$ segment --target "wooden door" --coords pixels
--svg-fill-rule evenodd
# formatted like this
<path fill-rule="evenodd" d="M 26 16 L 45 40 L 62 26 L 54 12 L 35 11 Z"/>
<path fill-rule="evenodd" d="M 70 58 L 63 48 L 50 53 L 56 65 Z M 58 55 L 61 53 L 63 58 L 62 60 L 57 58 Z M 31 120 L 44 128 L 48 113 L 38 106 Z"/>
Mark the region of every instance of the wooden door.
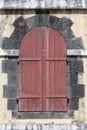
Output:
<path fill-rule="evenodd" d="M 20 74 L 19 75 L 20 78 L 19 83 L 19 111 L 63 111 L 67 111 L 67 96 L 66 77 L 66 45 L 64 40 L 60 34 L 56 31 L 52 29 L 45 27 L 41 27 L 33 29 L 26 34 L 23 39 L 20 46 L 19 65 Z"/>

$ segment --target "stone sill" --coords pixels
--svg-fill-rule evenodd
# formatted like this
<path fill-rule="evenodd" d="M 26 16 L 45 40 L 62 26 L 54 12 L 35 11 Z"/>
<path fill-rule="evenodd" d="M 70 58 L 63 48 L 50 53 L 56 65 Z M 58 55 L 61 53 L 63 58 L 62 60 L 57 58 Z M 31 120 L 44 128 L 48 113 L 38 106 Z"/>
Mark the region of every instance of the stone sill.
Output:
<path fill-rule="evenodd" d="M 72 130 L 70 129 L 75 130 L 86 130 L 87 128 L 87 124 L 53 124 L 55 123 L 47 124 L 32 124 L 26 123 L 28 124 L 0 124 L 0 130 L 32 130 L 30 129 L 35 130 L 41 130 L 39 129 L 44 130 L 51 130 L 49 129 L 56 130 L 66 130 L 67 129 L 68 130 Z"/>

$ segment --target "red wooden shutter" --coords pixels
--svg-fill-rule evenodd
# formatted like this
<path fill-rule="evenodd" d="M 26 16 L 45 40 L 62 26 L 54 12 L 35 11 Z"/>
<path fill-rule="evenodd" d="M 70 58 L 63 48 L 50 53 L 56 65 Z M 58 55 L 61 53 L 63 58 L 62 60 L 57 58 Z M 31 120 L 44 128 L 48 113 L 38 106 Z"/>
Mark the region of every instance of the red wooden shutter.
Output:
<path fill-rule="evenodd" d="M 67 111 L 67 94 L 66 79 L 67 75 L 66 77 L 66 45 L 64 40 L 60 34 L 56 31 L 52 29 L 44 28 L 43 29 L 43 48 L 44 52 L 43 63 L 43 111 Z"/>
<path fill-rule="evenodd" d="M 35 29 L 33 30 L 32 30 L 25 35 L 21 43 L 20 48 L 19 65 L 20 74 L 19 77 L 20 75 L 19 88 L 19 111 L 42 111 L 42 90 L 41 92 L 42 88 L 42 54 L 41 56 L 42 45 L 40 39 L 41 32 L 40 34 L 39 32 L 41 31 L 37 31 L 40 29 Z"/>
<path fill-rule="evenodd" d="M 56 31 L 52 29 L 50 29 L 46 27 L 38 27 L 40 28 L 33 29 L 25 35 L 21 43 L 20 49 L 19 64 L 20 75 L 19 88 L 19 111 L 67 111 L 67 96 L 66 77 L 66 45 L 64 40 L 60 34 Z"/>

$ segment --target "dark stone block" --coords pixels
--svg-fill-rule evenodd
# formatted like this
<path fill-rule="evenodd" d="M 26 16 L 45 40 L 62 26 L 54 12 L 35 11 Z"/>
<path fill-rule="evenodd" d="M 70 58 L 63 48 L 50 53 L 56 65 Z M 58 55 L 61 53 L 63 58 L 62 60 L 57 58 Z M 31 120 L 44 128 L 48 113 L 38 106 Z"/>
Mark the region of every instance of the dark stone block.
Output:
<path fill-rule="evenodd" d="M 17 114 L 18 116 L 17 110 L 12 110 L 12 118 L 16 118 L 17 120 Z"/>
<path fill-rule="evenodd" d="M 68 34 L 68 31 L 70 31 L 69 28 L 72 26 L 73 22 L 68 18 L 67 17 L 62 17 L 59 21 L 57 25 L 55 25 L 55 29 L 57 29 L 60 33 L 66 32 L 67 31 Z M 74 34 L 72 33 L 74 35 Z M 58 20 L 57 20 L 58 21 Z M 68 30 L 68 31 L 67 30 Z"/>
<path fill-rule="evenodd" d="M 8 71 L 8 72 L 12 72 L 11 73 L 13 72 L 15 73 L 19 72 L 18 67 L 19 67 L 18 64 L 18 60 L 14 59 L 16 60 L 9 60 Z"/>
<path fill-rule="evenodd" d="M 80 98 L 83 97 L 84 97 L 84 85 L 82 85 L 76 84 L 78 85 L 74 85 L 70 86 L 69 91 L 69 98 L 76 97 Z"/>
<path fill-rule="evenodd" d="M 21 30 L 25 28 L 26 28 L 26 21 L 22 16 L 20 17 L 14 21 L 13 26 L 18 29 Z"/>
<path fill-rule="evenodd" d="M 69 103 L 69 109 L 74 110 L 78 110 L 78 104 L 79 98 L 77 97 L 72 97 L 74 98 L 70 98 Z"/>
<path fill-rule="evenodd" d="M 68 37 L 67 32 L 64 36 L 67 41 L 67 48 L 70 49 L 84 49 L 83 44 L 82 38 L 81 37 L 77 38 L 68 39 L 70 38 L 68 38 L 70 35 Z"/>
<path fill-rule="evenodd" d="M 38 15 L 34 16 L 30 18 L 26 19 L 27 27 L 27 31 L 32 30 L 30 29 L 38 27 L 38 16 L 36 16 Z"/>
<path fill-rule="evenodd" d="M 82 60 L 78 60 L 74 58 L 73 59 L 71 58 L 68 59 L 68 64 L 70 67 L 69 66 L 71 74 L 73 72 L 77 73 L 76 72 L 82 73 L 83 71 L 84 73 L 83 66 L 83 61 Z"/>
<path fill-rule="evenodd" d="M 75 71 L 73 72 L 78 72 L 77 69 L 77 67 L 78 63 L 77 58 L 68 58 L 68 64 L 70 67 L 70 71 L 72 72 Z"/>
<path fill-rule="evenodd" d="M 18 87 L 18 73 L 16 73 L 8 72 L 8 85 L 17 85 Z M 13 71 L 14 71 L 14 70 L 13 69 Z"/>
<path fill-rule="evenodd" d="M 16 29 L 15 29 L 13 33 L 11 34 L 10 39 L 13 39 L 15 41 L 19 41 L 20 42 L 26 32 L 25 28 L 20 30 Z"/>
<path fill-rule="evenodd" d="M 79 73 L 83 73 L 84 71 L 83 65 L 83 61 L 82 60 L 78 60 L 77 63 L 77 67 L 76 68 Z"/>
<path fill-rule="evenodd" d="M 7 73 L 8 69 L 8 67 L 9 61 L 7 60 L 3 60 L 2 63 L 2 71 L 3 73 Z"/>
<path fill-rule="evenodd" d="M 38 16 L 37 14 L 38 20 L 38 27 L 41 27 L 48 26 L 49 18 L 50 16 L 47 14 L 39 14 Z"/>
<path fill-rule="evenodd" d="M 61 18 L 58 18 L 54 16 L 50 15 L 49 20 L 48 27 L 50 27 L 56 29 L 56 25 L 57 26 L 60 19 Z"/>
<path fill-rule="evenodd" d="M 78 60 L 76 55 L 76 57 L 72 56 L 68 57 L 68 63 L 75 61 L 77 61 Z"/>
<path fill-rule="evenodd" d="M 8 110 L 15 110 L 17 107 L 17 99 L 8 99 L 8 101 L 7 106 Z"/>
<path fill-rule="evenodd" d="M 27 27 L 27 31 L 31 30 L 32 29 L 37 27 L 41 27 L 48 26 L 49 19 L 49 15 L 47 14 L 37 14 L 37 15 L 31 18 L 26 19 Z"/>
<path fill-rule="evenodd" d="M 71 49 L 70 48 L 68 41 L 72 41 L 70 40 L 75 38 L 75 36 L 73 32 L 69 26 L 66 30 L 62 31 L 61 28 L 59 30 L 59 26 L 57 30 L 60 31 L 61 34 L 65 40 L 67 47 L 67 49 Z M 71 46 L 72 46 L 72 45 L 71 44 Z M 74 47 L 74 49 L 75 49 L 75 48 Z"/>
<path fill-rule="evenodd" d="M 2 48 L 5 49 L 15 49 L 19 48 L 19 45 L 20 41 L 19 40 L 15 40 L 10 38 L 4 38 L 3 41 Z"/>
<path fill-rule="evenodd" d="M 63 17 L 61 18 L 59 23 L 62 25 L 64 30 L 68 27 L 71 27 L 73 24 L 72 20 L 71 20 L 67 17 Z"/>
<path fill-rule="evenodd" d="M 63 118 L 61 119 L 66 118 L 67 119 L 72 117 L 73 116 L 73 112 L 71 111 L 67 112 L 69 113 L 65 112 L 21 112 L 13 111 L 12 114 L 14 118 L 23 119 L 49 119 L 52 118 L 59 119 Z"/>
<path fill-rule="evenodd" d="M 78 73 L 72 72 L 70 72 L 70 85 L 72 86 L 73 84 L 73 86 L 77 84 L 78 80 Z M 73 69 L 73 71 L 74 71 L 74 70 Z"/>
<path fill-rule="evenodd" d="M 19 68 L 17 61 L 19 60 L 14 59 L 12 60 L 3 60 L 2 65 L 2 71 L 6 73 L 10 72 L 14 73 L 12 72 L 17 73 L 18 71 L 18 66 Z"/>
<path fill-rule="evenodd" d="M 3 41 L 2 48 L 5 49 L 9 49 L 14 47 L 13 40 L 8 38 L 4 38 Z"/>
<path fill-rule="evenodd" d="M 79 85 L 78 88 L 78 96 L 79 98 L 84 97 L 84 85 Z"/>
<path fill-rule="evenodd" d="M 68 91 L 69 94 L 69 98 L 74 97 L 78 97 L 78 85 L 72 85 L 70 86 L 69 87 L 69 93 Z"/>
<path fill-rule="evenodd" d="M 8 85 L 10 86 L 4 86 L 3 90 L 4 88 L 3 96 L 7 98 L 16 98 L 17 96 L 17 86 L 12 86 Z"/>

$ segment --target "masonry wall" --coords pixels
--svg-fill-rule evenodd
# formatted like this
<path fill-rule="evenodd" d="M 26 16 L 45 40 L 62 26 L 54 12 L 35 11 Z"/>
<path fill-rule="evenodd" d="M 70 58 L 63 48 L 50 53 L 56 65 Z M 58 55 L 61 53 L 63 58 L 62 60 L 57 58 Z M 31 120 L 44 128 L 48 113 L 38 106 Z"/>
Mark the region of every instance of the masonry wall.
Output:
<path fill-rule="evenodd" d="M 80 128 L 80 130 L 82 129 L 82 125 L 81 127 L 76 125 L 74 127 L 73 123 L 83 123 L 87 123 L 87 109 L 86 111 L 87 105 L 87 55 L 80 55 L 82 54 L 78 55 L 78 56 L 70 58 L 70 61 L 74 61 L 72 64 L 73 69 L 75 69 L 75 64 L 77 60 L 81 61 L 76 65 L 79 71 L 76 75 L 75 75 L 80 88 L 82 88 L 77 94 L 81 93 L 81 91 L 82 89 L 82 96 L 80 96 L 77 103 L 78 103 L 78 108 L 73 110 L 73 116 L 62 118 L 53 118 L 45 119 L 40 118 L 38 119 L 33 117 L 33 119 L 20 119 L 12 115 L 12 114 L 14 111 L 14 102 L 11 102 L 10 101 L 8 105 L 8 99 L 10 99 L 11 93 L 11 91 L 8 91 L 7 87 L 14 84 L 16 85 L 16 82 L 18 85 L 18 80 L 16 80 L 13 76 L 13 79 L 10 79 L 10 77 L 8 77 L 8 72 L 7 74 L 8 69 L 12 68 L 14 71 L 15 69 L 17 74 L 18 72 L 18 68 L 15 68 L 14 63 L 18 63 L 16 58 L 6 56 L 2 55 L 0 57 L 0 123 L 20 124 L 24 123 L 37 124 L 52 124 L 50 123 L 59 124 L 68 124 L 72 124 L 72 130 L 73 128 L 75 129 Z M 16 19 L 18 19 L 21 15 L 24 19 L 28 19 L 31 17 L 36 16 L 36 13 L 39 11 L 31 10 L 0 10 L 0 52 L 2 52 L 4 48 L 5 49 L 18 49 L 19 45 L 17 44 L 14 45 L 17 45 L 13 47 L 13 45 L 15 44 L 10 44 L 10 48 L 8 45 L 10 41 L 5 41 L 12 37 L 17 37 L 17 34 L 13 34 L 14 31 L 15 33 L 16 25 Z M 69 18 L 72 22 L 71 30 L 77 39 L 79 38 L 80 39 L 75 42 L 72 42 L 72 46 L 74 46 L 73 48 L 69 48 L 67 49 L 72 49 L 73 53 L 76 46 L 79 47 L 75 49 L 79 49 L 86 50 L 87 48 L 87 10 L 72 10 L 68 9 L 70 10 L 52 10 L 46 11 L 46 13 L 50 12 L 50 15 L 54 16 L 61 19 L 61 18 L 65 17 Z M 40 126 L 36 127 L 34 125 L 33 129 L 40 129 Z M 13 107 L 13 111 L 10 109 L 9 108 L 9 104 Z M 12 61 L 10 65 L 8 58 L 9 59 L 13 61 L 12 65 Z M 62 129 L 62 126 L 56 126 L 56 128 L 60 127 L 60 130 Z M 44 127 L 46 126 L 42 126 L 44 130 L 46 129 L 48 129 Z M 18 43 L 19 42 L 17 38 L 16 41 L 17 39 L 16 43 Z M 3 126 L 3 130 L 4 130 L 6 126 Z M 28 128 L 24 126 L 24 130 Z M 17 91 L 14 89 L 13 87 L 13 91 Z M 85 130 L 86 130 L 86 127 L 84 125 Z M 84 93 L 83 91 L 83 86 L 84 88 Z M 10 126 L 7 127 L 10 129 Z M 48 125 L 49 129 L 51 128 Z M 66 127 L 63 129 L 66 129 L 67 125 Z M 69 34 L 68 34 L 69 36 L 71 35 Z M 10 42 L 13 43 L 13 41 Z M 4 63 L 8 62 L 7 63 L 7 64 Z M 76 91 L 76 90 L 77 89 L 73 90 Z M 16 62 L 14 62 L 15 61 L 16 59 Z M 6 65 L 8 64 L 9 66 Z M 6 92 L 7 89 L 7 94 Z M 54 124 L 53 127 L 54 129 Z M 81 45 L 80 43 L 81 41 Z"/>

